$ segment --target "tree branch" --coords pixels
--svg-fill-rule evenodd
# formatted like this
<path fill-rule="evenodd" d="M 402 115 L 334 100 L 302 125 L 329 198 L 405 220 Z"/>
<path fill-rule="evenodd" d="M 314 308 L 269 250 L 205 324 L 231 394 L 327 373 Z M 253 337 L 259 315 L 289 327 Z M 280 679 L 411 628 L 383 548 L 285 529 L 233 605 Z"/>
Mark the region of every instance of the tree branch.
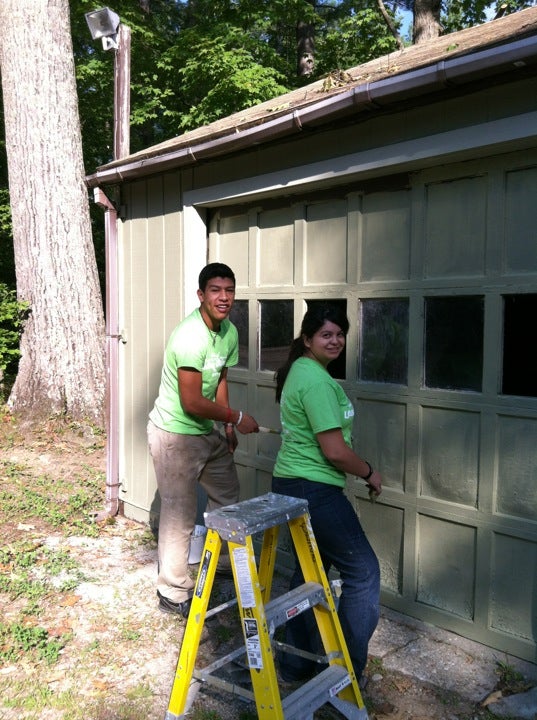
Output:
<path fill-rule="evenodd" d="M 384 4 L 383 0 L 377 0 L 378 7 L 390 31 L 396 40 L 400 50 L 404 50 L 404 43 L 395 26 L 391 17 L 387 11 Z"/>

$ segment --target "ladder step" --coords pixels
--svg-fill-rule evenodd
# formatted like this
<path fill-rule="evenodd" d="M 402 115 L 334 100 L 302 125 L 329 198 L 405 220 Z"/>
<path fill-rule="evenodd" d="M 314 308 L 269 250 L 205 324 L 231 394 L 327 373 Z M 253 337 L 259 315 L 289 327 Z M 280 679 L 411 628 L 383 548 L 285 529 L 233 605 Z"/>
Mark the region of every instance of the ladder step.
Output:
<path fill-rule="evenodd" d="M 349 674 L 345 667 L 338 665 L 331 665 L 285 698 L 282 702 L 285 720 L 299 720 L 312 717 L 313 712 L 329 701 L 351 682 Z"/>
<path fill-rule="evenodd" d="M 308 505 L 307 500 L 282 495 L 274 493 L 268 493 L 259 497 L 252 498 L 239 503 L 218 508 L 204 515 L 205 526 L 217 531 L 221 538 L 242 545 L 246 545 L 246 537 L 254 535 L 259 532 L 287 522 L 291 519 L 305 515 L 308 511 Z"/>
<path fill-rule="evenodd" d="M 319 604 L 323 604 L 326 608 L 327 606 L 324 588 L 319 583 L 313 582 L 307 582 L 274 599 L 265 605 L 265 609 L 269 633 L 272 635 L 275 629 L 307 610 Z"/>

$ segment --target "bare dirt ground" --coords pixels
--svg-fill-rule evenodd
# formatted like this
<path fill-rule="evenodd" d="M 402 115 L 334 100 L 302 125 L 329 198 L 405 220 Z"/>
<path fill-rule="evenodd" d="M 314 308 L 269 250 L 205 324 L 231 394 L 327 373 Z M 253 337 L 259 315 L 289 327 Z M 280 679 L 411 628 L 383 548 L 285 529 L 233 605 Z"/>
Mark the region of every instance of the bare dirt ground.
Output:
<path fill-rule="evenodd" d="M 65 535 L 61 527 L 52 527 L 46 519 L 33 516 L 31 507 L 15 514 L 0 507 L 0 548 L 6 549 L 25 539 L 75 560 L 85 577 L 66 593 L 60 587 L 39 600 L 39 612 L 23 613 L 29 601 L 24 595 L 15 598 L 0 591 L 0 615 L 3 623 L 35 624 L 45 628 L 49 638 L 59 638 L 63 646 L 57 661 L 49 664 L 28 653 L 11 662 L 0 655 L 0 720 L 164 720 L 186 620 L 158 612 L 155 591 L 156 565 L 156 542 L 147 527 L 119 516 L 99 525 L 95 538 L 80 534 Z M 61 483 L 88 473 L 99 473 L 103 480 L 103 493 L 94 510 L 99 513 L 104 507 L 105 439 L 80 426 L 59 429 L 57 424 L 44 425 L 38 432 L 22 431 L 9 416 L 0 416 L 1 491 L 37 484 L 43 476 Z M 371 658 L 369 671 L 372 678 L 364 694 L 370 720 L 438 720 L 473 719 L 487 716 L 459 697 L 397 673 L 385 671 L 377 658 Z M 257 716 L 254 705 L 225 692 L 203 687 L 187 716 L 199 720 L 254 720 Z M 236 609 L 228 610 L 205 624 L 197 662 L 205 665 L 241 643 Z M 218 579 L 215 600 L 220 603 L 234 595 L 233 582 Z M 336 710 L 324 708 L 316 712 L 315 718 L 340 718 Z M 0 561 L 0 577 L 14 570 Z"/>

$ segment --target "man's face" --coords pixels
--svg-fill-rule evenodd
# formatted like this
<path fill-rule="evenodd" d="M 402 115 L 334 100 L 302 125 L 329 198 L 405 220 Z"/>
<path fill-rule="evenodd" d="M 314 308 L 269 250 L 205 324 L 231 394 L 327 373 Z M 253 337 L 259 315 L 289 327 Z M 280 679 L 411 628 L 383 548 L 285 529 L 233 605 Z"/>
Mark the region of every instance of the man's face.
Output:
<path fill-rule="evenodd" d="M 235 296 L 235 286 L 231 278 L 214 277 L 209 280 L 204 291 L 198 289 L 197 293 L 201 305 L 200 310 L 205 321 L 211 330 L 218 330 L 220 326 L 221 321 L 227 317 L 232 308 Z"/>

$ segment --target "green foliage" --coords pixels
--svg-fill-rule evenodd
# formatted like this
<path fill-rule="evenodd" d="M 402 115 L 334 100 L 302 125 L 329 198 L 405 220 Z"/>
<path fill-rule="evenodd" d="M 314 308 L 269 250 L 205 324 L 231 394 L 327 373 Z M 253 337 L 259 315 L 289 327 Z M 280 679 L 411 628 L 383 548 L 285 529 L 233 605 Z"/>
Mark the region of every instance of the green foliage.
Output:
<path fill-rule="evenodd" d="M 199 707 L 196 707 L 192 712 L 192 720 L 222 720 L 221 715 L 214 711 Z"/>
<path fill-rule="evenodd" d="M 498 677 L 498 682 L 497 687 L 506 695 L 521 693 L 527 691 L 531 686 L 527 681 L 523 674 L 507 662 L 497 661 L 496 674 Z"/>
<path fill-rule="evenodd" d="M 11 289 L 7 285 L 0 283 L 0 378 L 4 371 L 13 372 L 20 354 L 19 348 L 20 336 L 22 332 L 25 314 L 28 308 L 28 304 L 17 301 L 15 290 Z"/>
<path fill-rule="evenodd" d="M 380 57 L 396 50 L 397 46 L 395 38 L 389 34 L 379 11 L 372 7 L 363 7 L 349 17 L 342 18 L 334 25 L 326 29 L 325 34 L 318 39 L 317 46 L 317 74 L 324 74 L 336 69 L 347 69 L 364 63 L 376 57 Z"/>
<path fill-rule="evenodd" d="M 287 88 L 281 84 L 284 76 L 270 68 L 266 68 L 254 62 L 247 49 L 238 47 L 229 47 L 217 37 L 192 46 L 193 55 L 178 72 L 184 95 L 189 98 L 188 109 L 177 119 L 182 130 L 191 130 L 231 114 L 238 110 L 253 106 L 285 92 Z"/>
<path fill-rule="evenodd" d="M 47 630 L 41 627 L 16 623 L 8 624 L 0 623 L 0 659 L 6 662 L 15 662 L 28 653 L 34 653 L 38 659 L 48 664 L 53 664 L 58 660 L 60 651 L 64 644 L 56 639 L 50 639 Z"/>
<path fill-rule="evenodd" d="M 316 77 L 331 70 L 350 67 L 389 51 L 395 45 L 378 10 L 365 2 L 290 0 L 151 0 L 148 12 L 141 4 L 118 0 L 113 6 L 123 23 L 131 28 L 131 152 L 136 151 L 272 98 L 313 79 L 296 77 L 296 27 L 299 20 L 312 24 L 316 28 L 317 57 Z M 70 4 L 85 162 L 88 172 L 112 159 L 113 113 L 113 53 L 103 51 L 100 43 L 91 40 L 83 14 L 95 8 L 91 0 L 72 0 Z"/>
<path fill-rule="evenodd" d="M 492 18 L 499 12 L 504 15 L 513 13 L 536 4 L 536 0 L 496 0 L 495 4 L 484 0 L 445 0 L 442 6 L 442 21 L 443 33 L 446 34 L 454 32 L 483 23 Z"/>

